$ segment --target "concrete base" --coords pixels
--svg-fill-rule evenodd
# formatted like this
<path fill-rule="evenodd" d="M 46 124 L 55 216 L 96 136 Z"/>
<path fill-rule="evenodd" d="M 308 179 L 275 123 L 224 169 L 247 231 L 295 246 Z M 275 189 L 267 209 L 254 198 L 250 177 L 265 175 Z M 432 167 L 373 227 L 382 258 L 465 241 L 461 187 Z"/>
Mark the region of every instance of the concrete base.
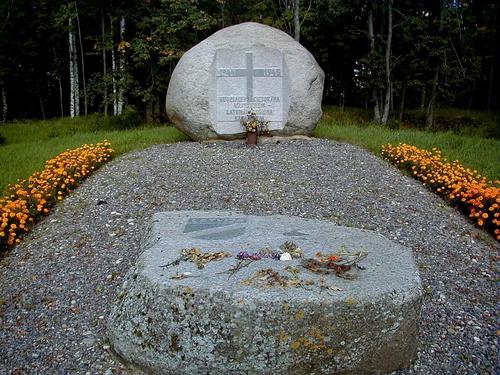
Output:
<path fill-rule="evenodd" d="M 109 337 L 114 349 L 122 358 L 148 373 L 157 374 L 359 374 L 392 371 L 409 365 L 416 355 L 416 342 L 421 306 L 421 288 L 419 276 L 410 250 L 392 242 L 380 235 L 364 230 L 341 227 L 329 222 L 282 216 L 249 216 L 232 212 L 204 211 L 178 211 L 157 213 L 143 243 L 144 252 L 128 275 L 109 320 Z M 275 249 L 286 240 L 291 240 L 303 249 L 306 257 L 314 257 L 317 252 L 333 252 L 344 246 L 351 251 L 367 251 L 370 255 L 360 263 L 364 268 L 355 280 L 346 280 L 331 274 L 319 275 L 301 267 L 298 258 L 287 262 L 271 259 L 264 259 L 253 262 L 230 277 L 226 272 L 237 263 L 236 254 L 241 251 L 254 252 L 266 246 Z M 302 287 L 261 287 L 243 282 L 260 270 L 269 268 L 289 277 L 286 266 L 296 266 L 300 271 L 296 277 L 309 282 Z M 224 251 L 235 255 L 208 263 L 199 270 L 194 263 L 181 261 L 178 265 L 160 267 L 178 258 L 181 249 L 197 247 L 206 252 Z M 178 279 L 185 272 L 190 273 L 188 278 Z"/>

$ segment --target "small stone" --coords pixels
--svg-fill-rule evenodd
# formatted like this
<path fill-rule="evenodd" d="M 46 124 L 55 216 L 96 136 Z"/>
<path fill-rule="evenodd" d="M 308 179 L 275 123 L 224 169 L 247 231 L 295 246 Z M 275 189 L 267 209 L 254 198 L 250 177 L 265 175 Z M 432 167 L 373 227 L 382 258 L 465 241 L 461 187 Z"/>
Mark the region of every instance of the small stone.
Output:
<path fill-rule="evenodd" d="M 96 341 L 95 337 L 91 336 L 89 337 L 87 337 L 82 340 L 82 343 L 89 346 L 92 346 Z"/>
<path fill-rule="evenodd" d="M 287 252 L 283 253 L 280 257 L 280 261 L 288 261 L 292 260 L 292 255 L 291 257 L 290 253 Z"/>

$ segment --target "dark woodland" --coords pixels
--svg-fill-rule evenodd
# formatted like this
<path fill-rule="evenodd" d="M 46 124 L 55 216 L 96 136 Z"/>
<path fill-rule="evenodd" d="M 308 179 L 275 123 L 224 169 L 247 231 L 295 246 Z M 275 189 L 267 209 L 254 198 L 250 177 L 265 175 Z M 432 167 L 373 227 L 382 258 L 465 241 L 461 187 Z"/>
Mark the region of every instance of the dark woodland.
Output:
<path fill-rule="evenodd" d="M 0 113 L 2 122 L 23 119 L 83 115 L 98 112 L 111 116 L 133 108 L 147 121 L 166 121 L 164 103 L 170 76 L 177 62 L 184 52 L 214 32 L 224 27 L 247 21 L 260 22 L 283 30 L 302 43 L 314 56 L 325 72 L 324 104 L 370 108 L 376 122 L 385 123 L 391 118 L 402 119 L 406 109 L 420 108 L 425 115 L 427 127 L 432 127 L 434 108 L 441 107 L 495 111 L 500 107 L 499 5 L 498 1 L 448 0 L 408 1 L 404 0 L 262 0 L 124 0 L 120 1 L 86 0 L 69 1 L 53 0 L 0 0 Z"/>

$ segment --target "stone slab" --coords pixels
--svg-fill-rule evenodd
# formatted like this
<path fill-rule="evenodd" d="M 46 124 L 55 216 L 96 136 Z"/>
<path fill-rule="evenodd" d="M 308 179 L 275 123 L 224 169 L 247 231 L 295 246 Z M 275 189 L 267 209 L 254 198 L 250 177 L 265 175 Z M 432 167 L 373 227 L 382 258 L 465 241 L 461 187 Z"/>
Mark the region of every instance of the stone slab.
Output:
<path fill-rule="evenodd" d="M 421 305 L 421 288 L 419 275 L 410 250 L 370 231 L 337 226 L 331 222 L 283 216 L 252 216 L 234 212 L 206 211 L 176 211 L 156 214 L 142 244 L 144 250 L 136 265 L 129 273 L 109 320 L 109 338 L 117 354 L 139 368 L 153 374 L 333 374 L 358 374 L 389 371 L 408 366 L 415 357 Z M 241 251 L 253 252 L 265 247 L 277 248 L 286 240 L 291 240 L 303 249 L 306 257 L 313 257 L 319 251 L 327 254 L 344 246 L 351 250 L 367 251 L 370 255 L 360 263 L 366 269 L 359 272 L 358 279 L 348 280 L 332 275 L 319 275 L 302 268 L 298 277 L 315 283 L 306 287 L 276 287 L 262 288 L 241 283 L 260 269 L 270 268 L 285 275 L 287 265 L 298 266 L 298 259 L 287 262 L 270 259 L 257 260 L 230 277 L 226 271 L 237 263 L 235 256 L 208 263 L 201 271 L 192 262 L 181 262 L 176 266 L 160 267 L 178 258 L 181 249 L 197 247 L 204 251 L 225 251 L 235 255 Z M 189 271 L 193 277 L 178 280 L 171 277 Z"/>
<path fill-rule="evenodd" d="M 268 121 L 268 127 L 270 131 L 283 129 L 288 112 L 290 93 L 286 65 L 282 53 L 276 49 L 260 47 L 256 47 L 246 50 L 220 49 L 216 50 L 214 76 L 210 83 L 217 86 L 209 91 L 212 97 L 210 99 L 216 109 L 216 118 L 214 122 L 214 130 L 220 134 L 238 134 L 242 132 L 241 120 L 246 119 L 249 111 L 254 111 L 259 119 Z"/>

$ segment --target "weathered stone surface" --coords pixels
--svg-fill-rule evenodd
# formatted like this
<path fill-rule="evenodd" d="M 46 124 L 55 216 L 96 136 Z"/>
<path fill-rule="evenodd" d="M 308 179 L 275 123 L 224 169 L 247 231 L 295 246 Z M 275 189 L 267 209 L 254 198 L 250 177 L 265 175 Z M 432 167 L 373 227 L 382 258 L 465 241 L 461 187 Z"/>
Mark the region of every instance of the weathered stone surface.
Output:
<path fill-rule="evenodd" d="M 235 139 L 244 137 L 245 131 L 241 124 L 241 120 L 251 108 L 263 119 L 270 121 L 269 126 L 272 135 L 310 135 L 321 116 L 321 102 L 323 90 L 324 73 L 310 53 L 286 33 L 271 27 L 256 23 L 244 23 L 220 30 L 185 53 L 174 70 L 169 85 L 166 102 L 168 116 L 175 126 L 195 140 L 218 139 Z"/>
<path fill-rule="evenodd" d="M 329 222 L 285 216 L 249 216 L 232 212 L 204 211 L 178 211 L 157 213 L 143 242 L 144 252 L 128 275 L 109 321 L 109 336 L 114 349 L 120 356 L 136 366 L 153 374 L 356 374 L 391 371 L 408 365 L 416 355 L 416 340 L 421 308 L 421 289 L 419 276 L 410 250 L 392 242 L 380 235 L 368 231 L 337 226 Z M 259 287 L 242 283 L 260 269 L 270 268 L 287 275 L 286 266 L 298 266 L 298 259 L 286 262 L 270 259 L 257 260 L 230 277 L 225 272 L 237 263 L 236 254 L 241 251 L 253 252 L 267 246 L 276 249 L 286 240 L 292 240 L 304 250 L 306 257 L 313 257 L 317 251 L 332 252 L 345 245 L 349 250 L 361 250 L 370 252 L 357 279 L 346 280 L 333 275 L 319 275 L 300 267 L 299 277 L 304 280 L 312 280 L 315 284 L 302 287 Z M 233 257 L 208 263 L 200 270 L 190 261 L 167 267 L 160 267 L 176 259 L 183 248 L 197 247 L 204 251 L 223 251 L 233 253 Z M 190 277 L 178 280 L 174 277 L 187 272 Z"/>

